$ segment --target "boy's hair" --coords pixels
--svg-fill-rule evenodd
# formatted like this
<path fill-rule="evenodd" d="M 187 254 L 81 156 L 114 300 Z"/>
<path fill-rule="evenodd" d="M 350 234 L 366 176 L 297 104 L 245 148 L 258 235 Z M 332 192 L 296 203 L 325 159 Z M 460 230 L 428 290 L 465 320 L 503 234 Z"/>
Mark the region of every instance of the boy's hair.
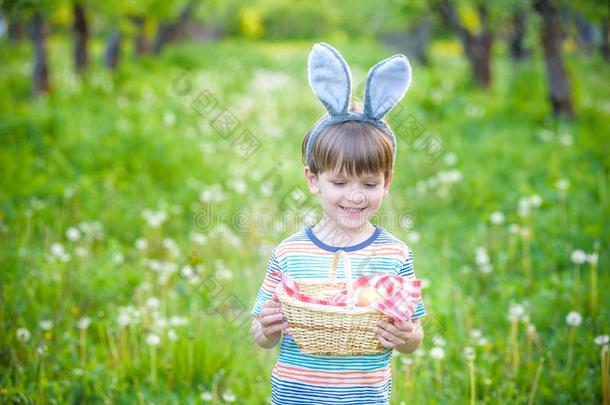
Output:
<path fill-rule="evenodd" d="M 309 163 L 305 161 L 306 147 L 313 128 L 306 133 L 302 143 L 302 160 L 304 165 L 308 164 L 313 174 L 318 175 L 325 171 L 334 171 L 357 177 L 367 174 L 376 174 L 383 172 L 386 181 L 392 173 L 394 151 L 393 146 L 386 133 L 381 129 L 366 122 L 353 120 L 340 122 L 325 129 L 314 143 Z M 350 111 L 355 112 L 362 112 L 361 106 L 351 102 Z M 328 117 L 328 113 L 320 119 Z"/>

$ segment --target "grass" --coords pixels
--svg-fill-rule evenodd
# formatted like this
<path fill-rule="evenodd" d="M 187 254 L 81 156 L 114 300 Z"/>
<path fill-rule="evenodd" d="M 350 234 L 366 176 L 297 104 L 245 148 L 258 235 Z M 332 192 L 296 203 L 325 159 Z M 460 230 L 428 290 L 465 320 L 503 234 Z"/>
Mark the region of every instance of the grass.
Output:
<path fill-rule="evenodd" d="M 270 393 L 269 376 L 277 353 L 256 348 L 247 333 L 248 312 L 262 280 L 271 248 L 302 226 L 287 213 L 285 196 L 296 187 L 307 193 L 301 174 L 300 145 L 303 134 L 323 112 L 305 81 L 309 43 L 258 43 L 235 41 L 173 46 L 158 58 L 125 61 L 114 75 L 95 66 L 81 78 L 72 73 L 69 44 L 59 37 L 50 43 L 53 95 L 29 101 L 29 47 L 0 42 L 0 57 L 11 62 L 0 66 L 0 318 L 0 400 L 45 403 L 198 403 L 205 402 L 266 403 Z M 493 87 L 486 92 L 473 88 L 464 58 L 435 46 L 430 67 L 414 65 L 414 81 L 401 107 L 388 118 L 395 129 L 407 118 L 421 123 L 424 136 L 441 139 L 444 154 L 433 162 L 417 142 L 400 136 L 394 184 L 376 220 L 414 249 L 417 276 L 426 280 L 426 337 L 422 349 L 411 355 L 395 355 L 392 403 L 601 403 L 603 350 L 593 338 L 609 333 L 608 292 L 608 150 L 604 139 L 610 110 L 607 66 L 596 57 L 571 54 L 567 60 L 574 89 L 577 120 L 569 122 L 549 118 L 542 56 L 515 67 L 500 48 L 495 54 Z M 392 52 L 371 42 L 336 43 L 353 67 L 355 90 L 365 78 L 369 67 Z M 219 131 L 212 117 L 226 109 L 237 118 L 236 135 L 248 129 L 261 144 L 247 159 L 234 134 Z M 568 326 L 565 316 L 574 310 L 583 316 L 580 326 Z M 580 266 L 571 261 L 574 249 L 590 254 Z M 503 213 L 501 224 L 489 220 L 495 211 Z M 443 356 L 431 359 L 433 347 L 442 347 Z M 317 207 L 317 201 L 308 198 L 303 207 Z M 202 113 L 204 99 L 213 112 Z M 568 368 L 568 345 L 573 355 Z"/>

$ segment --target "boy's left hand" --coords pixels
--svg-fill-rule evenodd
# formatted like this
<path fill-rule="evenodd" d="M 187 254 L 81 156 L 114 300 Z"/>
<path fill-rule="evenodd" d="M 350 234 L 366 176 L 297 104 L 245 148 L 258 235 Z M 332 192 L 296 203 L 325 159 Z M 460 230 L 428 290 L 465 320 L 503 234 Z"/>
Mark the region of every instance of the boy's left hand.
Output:
<path fill-rule="evenodd" d="M 377 334 L 378 339 L 382 346 L 389 349 L 401 347 L 409 343 L 413 333 L 417 328 L 420 328 L 419 320 L 406 320 L 408 321 L 391 323 L 383 321 L 379 321 L 375 330 Z"/>

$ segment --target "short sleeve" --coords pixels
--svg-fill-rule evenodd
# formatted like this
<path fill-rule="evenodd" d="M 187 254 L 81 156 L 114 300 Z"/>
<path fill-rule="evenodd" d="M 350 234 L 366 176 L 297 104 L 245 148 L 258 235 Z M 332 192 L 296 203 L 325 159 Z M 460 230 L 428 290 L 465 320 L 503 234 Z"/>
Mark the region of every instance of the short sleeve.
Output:
<path fill-rule="evenodd" d="M 265 277 L 259 290 L 253 307 L 251 313 L 255 318 L 259 314 L 265 302 L 271 299 L 275 291 L 277 285 L 280 281 L 280 278 L 271 276 L 271 273 L 282 270 L 276 256 L 274 249 L 269 260 L 266 272 Z"/>
<path fill-rule="evenodd" d="M 413 254 L 412 249 L 408 248 L 407 258 L 402 264 L 400 269 L 398 275 L 403 277 L 410 278 L 415 277 Z M 426 314 L 425 308 L 421 297 L 419 303 L 411 319 L 416 319 L 420 318 Z"/>

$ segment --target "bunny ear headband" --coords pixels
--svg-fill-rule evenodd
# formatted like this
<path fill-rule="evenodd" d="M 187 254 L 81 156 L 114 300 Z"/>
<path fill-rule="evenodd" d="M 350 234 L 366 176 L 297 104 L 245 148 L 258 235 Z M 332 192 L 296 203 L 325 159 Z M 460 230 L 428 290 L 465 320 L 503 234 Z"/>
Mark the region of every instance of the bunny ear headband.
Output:
<path fill-rule="evenodd" d="M 403 97 L 411 82 L 411 69 L 407 58 L 401 54 L 394 55 L 377 63 L 369 71 L 365 88 L 364 113 L 349 111 L 352 84 L 351 73 L 347 64 L 342 56 L 336 49 L 325 43 L 321 42 L 314 45 L 308 59 L 308 77 L 310 85 L 316 95 L 324 105 L 330 116 L 318 122 L 312 130 L 306 148 L 306 163 L 308 164 L 314 144 L 323 130 L 337 123 L 347 121 L 362 121 L 373 125 L 383 130 L 391 140 L 394 150 L 394 162 L 396 158 L 396 138 L 389 126 L 382 119 Z"/>

